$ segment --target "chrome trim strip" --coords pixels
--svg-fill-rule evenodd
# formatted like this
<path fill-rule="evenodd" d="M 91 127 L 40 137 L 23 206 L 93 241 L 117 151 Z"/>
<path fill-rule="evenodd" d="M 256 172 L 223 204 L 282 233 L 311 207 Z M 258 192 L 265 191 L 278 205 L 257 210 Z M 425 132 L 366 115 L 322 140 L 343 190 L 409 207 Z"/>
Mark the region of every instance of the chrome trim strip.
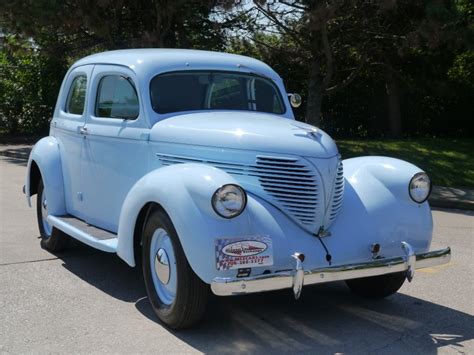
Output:
<path fill-rule="evenodd" d="M 413 255 L 408 254 L 398 257 L 372 260 L 368 262 L 326 267 L 309 270 L 304 270 L 304 279 L 301 284 L 307 285 L 381 275 L 391 273 L 407 271 L 413 265 L 415 270 L 449 263 L 451 256 L 451 250 L 449 247 L 444 249 Z M 253 293 L 276 290 L 295 287 L 301 282 L 300 280 L 295 284 L 295 279 L 300 277 L 302 269 L 292 271 L 286 271 L 273 274 L 260 275 L 246 278 L 215 278 L 211 283 L 211 288 L 214 294 L 221 296 L 226 296 Z M 297 286 L 295 291 L 299 291 Z"/>

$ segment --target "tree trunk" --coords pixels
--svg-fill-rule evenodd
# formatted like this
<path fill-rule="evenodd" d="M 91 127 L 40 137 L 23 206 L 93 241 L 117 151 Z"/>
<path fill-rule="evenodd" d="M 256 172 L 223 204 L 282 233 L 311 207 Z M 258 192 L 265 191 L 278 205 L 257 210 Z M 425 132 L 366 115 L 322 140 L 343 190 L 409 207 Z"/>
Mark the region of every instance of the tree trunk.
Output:
<path fill-rule="evenodd" d="M 388 102 L 388 110 L 389 128 L 389 132 L 391 137 L 400 137 L 402 133 L 401 118 L 400 95 L 400 88 L 398 80 L 394 73 L 394 71 L 388 64 L 385 71 L 386 87 L 386 91 Z"/>
<path fill-rule="evenodd" d="M 306 116 L 306 122 L 311 125 L 318 126 L 320 125 L 321 116 L 322 94 L 323 93 L 322 86 L 323 85 L 322 80 L 321 72 L 319 62 L 317 59 L 313 58 L 310 70 L 310 73 L 308 83 L 307 101 Z"/>

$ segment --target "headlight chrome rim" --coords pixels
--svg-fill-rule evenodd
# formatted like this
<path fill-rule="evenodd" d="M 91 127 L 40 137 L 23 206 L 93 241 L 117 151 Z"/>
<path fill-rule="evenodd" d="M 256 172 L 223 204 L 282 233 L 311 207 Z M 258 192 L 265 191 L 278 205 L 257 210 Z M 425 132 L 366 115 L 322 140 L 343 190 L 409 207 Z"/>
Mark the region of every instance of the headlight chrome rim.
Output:
<path fill-rule="evenodd" d="M 240 186 L 236 184 L 227 184 L 223 185 L 215 191 L 212 197 L 211 202 L 212 207 L 215 213 L 219 216 L 226 219 L 231 219 L 239 216 L 245 210 L 247 203 L 247 195 L 245 190 Z M 217 207 L 217 203 L 219 203 L 219 195 L 225 188 L 233 188 L 237 189 L 240 193 L 242 197 L 242 204 L 239 209 L 235 212 L 231 214 L 227 215 L 221 213 Z"/>
<path fill-rule="evenodd" d="M 417 172 L 411 179 L 408 186 L 408 190 L 410 198 L 416 203 L 421 204 L 428 200 L 429 196 L 431 195 L 432 189 L 432 185 L 431 180 L 428 175 L 424 172 Z M 426 196 L 422 199 L 418 200 L 413 196 L 412 191 L 412 185 L 416 180 L 420 178 L 420 177 L 424 177 L 428 180 L 429 184 L 429 188 L 427 193 Z"/>

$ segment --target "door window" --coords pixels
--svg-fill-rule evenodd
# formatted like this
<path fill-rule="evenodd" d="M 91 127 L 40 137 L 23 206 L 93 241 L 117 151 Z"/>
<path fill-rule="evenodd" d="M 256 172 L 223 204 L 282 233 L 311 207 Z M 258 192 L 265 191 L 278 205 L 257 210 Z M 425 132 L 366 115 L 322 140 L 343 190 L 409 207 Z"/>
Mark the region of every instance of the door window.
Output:
<path fill-rule="evenodd" d="M 87 79 L 85 75 L 80 75 L 75 77 L 72 83 L 69 91 L 67 100 L 66 105 L 66 112 L 73 114 L 83 115 L 84 107 L 86 93 Z"/>
<path fill-rule="evenodd" d="M 137 93 L 131 79 L 120 75 L 108 75 L 101 78 L 99 83 L 95 113 L 97 117 L 128 119 L 136 119 L 139 114 L 139 105 Z"/>

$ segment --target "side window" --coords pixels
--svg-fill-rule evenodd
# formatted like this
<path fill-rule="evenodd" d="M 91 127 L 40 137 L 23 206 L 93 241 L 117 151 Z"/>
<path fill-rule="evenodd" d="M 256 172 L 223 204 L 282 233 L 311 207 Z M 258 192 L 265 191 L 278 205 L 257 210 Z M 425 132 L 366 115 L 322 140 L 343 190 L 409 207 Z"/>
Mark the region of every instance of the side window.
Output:
<path fill-rule="evenodd" d="M 71 85 L 68 95 L 66 103 L 66 112 L 73 114 L 83 115 L 84 107 L 86 93 L 87 79 L 85 75 L 80 75 L 75 77 Z"/>
<path fill-rule="evenodd" d="M 130 119 L 134 119 L 138 117 L 139 113 L 139 106 L 137 93 L 133 84 L 130 79 L 120 75 L 109 75 L 103 77 L 99 82 L 95 113 L 97 117 Z"/>

